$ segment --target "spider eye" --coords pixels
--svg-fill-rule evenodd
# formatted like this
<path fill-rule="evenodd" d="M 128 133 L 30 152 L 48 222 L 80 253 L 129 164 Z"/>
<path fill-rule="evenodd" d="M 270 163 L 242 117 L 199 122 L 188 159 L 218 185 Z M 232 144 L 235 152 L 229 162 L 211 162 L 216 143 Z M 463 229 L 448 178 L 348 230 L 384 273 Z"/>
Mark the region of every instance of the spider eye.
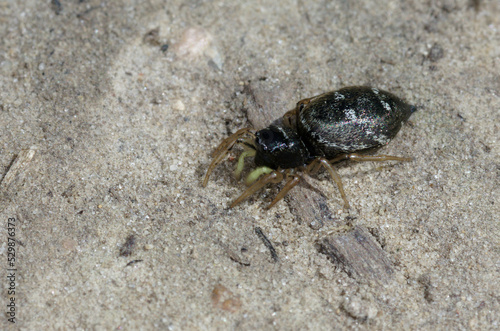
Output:
<path fill-rule="evenodd" d="M 264 129 L 257 133 L 257 143 L 262 146 L 266 149 L 271 143 L 277 139 L 275 132 L 274 132 L 269 129 Z"/>

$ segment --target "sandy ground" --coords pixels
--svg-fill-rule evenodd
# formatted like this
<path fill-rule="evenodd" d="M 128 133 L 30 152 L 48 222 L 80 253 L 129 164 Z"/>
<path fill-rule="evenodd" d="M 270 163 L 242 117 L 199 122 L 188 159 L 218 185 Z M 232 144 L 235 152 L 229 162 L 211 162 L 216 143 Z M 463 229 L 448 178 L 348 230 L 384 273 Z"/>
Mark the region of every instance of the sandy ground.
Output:
<path fill-rule="evenodd" d="M 15 299 L 15 325 L 3 314 L 0 329 L 45 330 L 158 329 L 181 330 L 235 329 L 296 330 L 344 329 L 483 330 L 500 328 L 499 274 L 500 156 L 500 3 L 496 0 L 469 2 L 465 0 L 409 1 L 251 1 L 26 1 L 0 1 L 0 215 L 3 231 L 0 240 L 2 275 L 1 311 Z M 246 87 L 253 86 L 264 112 L 273 106 L 283 113 L 301 99 L 349 85 L 370 85 L 391 91 L 420 108 L 383 153 L 415 157 L 414 161 L 394 164 L 346 163 L 338 166 L 352 209 L 344 210 L 336 187 L 324 173 L 313 184 L 326 195 L 335 217 L 316 228 L 297 218 L 285 200 L 269 211 L 263 209 L 277 191 L 272 186 L 233 209 L 226 208 L 245 187 L 230 174 L 235 162 L 218 166 L 207 188 L 200 186 L 214 147 L 232 132 L 249 125 Z M 393 264 L 394 277 L 383 285 L 350 276 L 318 250 L 318 239 L 354 225 L 368 228 Z M 279 256 L 277 263 L 255 231 L 259 226 Z M 9 247 L 15 249 L 15 263 L 8 265 Z M 14 284 L 6 277 L 14 271 Z"/>

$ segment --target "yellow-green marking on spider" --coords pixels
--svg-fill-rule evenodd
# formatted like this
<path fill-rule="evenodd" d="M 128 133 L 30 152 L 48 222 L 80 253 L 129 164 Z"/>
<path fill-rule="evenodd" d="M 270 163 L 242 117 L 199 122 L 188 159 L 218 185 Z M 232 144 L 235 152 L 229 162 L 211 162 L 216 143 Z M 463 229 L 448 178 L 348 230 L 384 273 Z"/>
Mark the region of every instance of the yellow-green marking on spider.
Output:
<path fill-rule="evenodd" d="M 235 175 L 238 180 L 240 179 L 244 166 L 244 159 L 247 157 L 252 157 L 256 155 L 256 150 L 245 150 L 240 156 L 238 160 L 237 166 L 235 171 Z"/>
<path fill-rule="evenodd" d="M 248 175 L 245 181 L 246 186 L 247 185 L 250 185 L 258 179 L 261 175 L 266 174 L 272 173 L 275 170 L 269 167 L 263 166 L 255 169 Z"/>

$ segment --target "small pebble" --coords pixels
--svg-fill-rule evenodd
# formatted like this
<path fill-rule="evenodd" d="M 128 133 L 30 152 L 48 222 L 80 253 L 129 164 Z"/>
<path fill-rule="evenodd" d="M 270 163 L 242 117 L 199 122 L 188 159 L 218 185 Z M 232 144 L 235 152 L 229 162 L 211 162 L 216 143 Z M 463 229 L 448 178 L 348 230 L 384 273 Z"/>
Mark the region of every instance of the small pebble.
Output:
<path fill-rule="evenodd" d="M 184 111 L 186 108 L 184 104 L 181 100 L 176 100 L 173 104 L 173 106 L 172 104 L 174 110 L 180 111 Z"/>
<path fill-rule="evenodd" d="M 178 43 L 173 46 L 174 51 L 178 56 L 183 57 L 187 56 L 194 57 L 201 55 L 210 44 L 212 40 L 212 36 L 202 28 L 195 27 L 191 27 L 184 31 Z"/>

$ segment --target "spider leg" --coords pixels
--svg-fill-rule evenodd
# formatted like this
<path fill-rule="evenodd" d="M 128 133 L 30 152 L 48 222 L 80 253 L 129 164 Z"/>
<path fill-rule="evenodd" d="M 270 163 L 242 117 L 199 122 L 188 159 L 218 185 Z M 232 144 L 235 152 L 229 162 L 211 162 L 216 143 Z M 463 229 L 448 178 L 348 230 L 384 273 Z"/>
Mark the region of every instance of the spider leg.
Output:
<path fill-rule="evenodd" d="M 298 108 L 295 108 L 287 112 L 283 115 L 283 123 L 288 127 L 293 129 L 297 128 L 296 127 L 297 109 Z"/>
<path fill-rule="evenodd" d="M 212 157 L 216 157 L 216 155 L 217 155 L 231 149 L 231 148 L 238 139 L 245 134 L 250 132 L 251 128 L 242 128 L 237 131 L 230 136 L 223 140 L 221 143 L 215 150 L 212 154 Z"/>
<path fill-rule="evenodd" d="M 210 175 L 215 168 L 225 157 L 234 145 L 237 143 L 239 138 L 246 134 L 250 134 L 253 138 L 253 134 L 250 132 L 251 128 L 244 128 L 239 130 L 221 142 L 221 143 L 212 154 L 213 159 L 209 167 L 202 183 L 203 187 L 207 185 Z"/>
<path fill-rule="evenodd" d="M 323 158 L 317 158 L 307 166 L 306 171 L 309 175 L 317 172 L 323 166 L 329 173 L 332 179 L 334 180 L 338 187 L 342 198 L 344 202 L 344 208 L 348 209 L 350 208 L 348 200 L 343 188 L 343 185 L 340 176 L 332 166 L 332 164 L 343 160 L 350 160 L 358 162 L 367 161 L 383 162 L 386 161 L 409 161 L 413 158 L 409 158 L 387 155 L 365 155 L 354 153 L 350 153 L 346 154 L 342 154 L 330 160 Z"/>
<path fill-rule="evenodd" d="M 266 209 L 270 209 L 271 208 L 278 202 L 285 197 L 286 194 L 294 187 L 300 182 L 301 177 L 297 175 L 290 175 L 290 177 L 282 189 L 276 196 L 272 202 L 266 207 Z M 288 174 L 287 172 L 287 176 L 288 178 Z"/>
<path fill-rule="evenodd" d="M 283 121 L 286 126 L 294 129 L 296 128 L 297 118 L 299 114 L 303 107 L 309 103 L 314 97 L 313 98 L 309 98 L 303 99 L 298 102 L 297 103 L 295 108 L 287 112 L 283 115 Z"/>
<path fill-rule="evenodd" d="M 387 155 L 366 155 L 354 153 L 351 153 L 347 154 L 343 154 L 329 161 L 331 164 L 334 163 L 338 162 L 342 160 L 350 160 L 358 162 L 367 161 L 383 162 L 388 161 L 411 161 L 412 159 L 413 158 Z"/>
<path fill-rule="evenodd" d="M 310 103 L 311 100 L 317 97 L 318 96 L 313 96 L 315 97 L 307 98 L 303 99 L 297 102 L 297 107 L 295 108 L 299 111 L 306 105 Z"/>
<path fill-rule="evenodd" d="M 274 170 L 270 169 L 273 171 L 263 176 L 244 191 L 229 207 L 232 208 L 253 194 L 269 183 L 280 183 L 283 179 L 283 175 L 281 171 Z M 253 173 L 260 168 L 258 168 L 251 173 Z M 270 168 L 265 167 L 269 170 Z"/>
<path fill-rule="evenodd" d="M 350 206 L 346 194 L 345 194 L 342 182 L 340 176 L 334 168 L 332 167 L 331 162 L 324 158 L 318 158 L 308 165 L 306 169 L 306 173 L 312 174 L 318 171 L 323 166 L 329 173 L 331 177 L 337 185 L 344 203 L 344 208 L 349 210 Z"/>

